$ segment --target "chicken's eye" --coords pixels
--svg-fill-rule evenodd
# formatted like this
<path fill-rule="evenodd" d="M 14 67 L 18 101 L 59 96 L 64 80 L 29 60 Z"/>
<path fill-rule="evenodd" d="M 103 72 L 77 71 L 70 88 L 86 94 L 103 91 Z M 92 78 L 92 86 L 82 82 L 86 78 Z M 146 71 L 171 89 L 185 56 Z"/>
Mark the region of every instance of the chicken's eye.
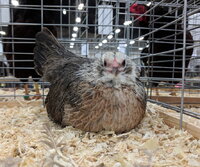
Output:
<path fill-rule="evenodd" d="M 106 68 L 107 64 L 107 63 L 104 59 L 104 65 Z"/>
<path fill-rule="evenodd" d="M 124 61 L 123 59 L 122 66 L 125 67 L 126 63 L 125 59 Z"/>

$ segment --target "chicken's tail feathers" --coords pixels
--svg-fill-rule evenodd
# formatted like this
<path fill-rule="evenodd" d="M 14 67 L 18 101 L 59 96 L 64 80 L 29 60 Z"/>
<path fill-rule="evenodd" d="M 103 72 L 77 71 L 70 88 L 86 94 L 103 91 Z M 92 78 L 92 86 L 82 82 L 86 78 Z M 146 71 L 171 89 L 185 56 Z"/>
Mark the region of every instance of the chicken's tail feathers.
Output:
<path fill-rule="evenodd" d="M 48 58 L 52 56 L 57 57 L 63 57 L 65 50 L 63 46 L 59 43 L 55 37 L 50 31 L 48 28 L 43 28 L 42 31 L 37 33 L 36 36 L 36 45 L 34 49 L 34 57 L 35 69 L 38 74 L 42 76 L 44 71 L 44 66 Z"/>

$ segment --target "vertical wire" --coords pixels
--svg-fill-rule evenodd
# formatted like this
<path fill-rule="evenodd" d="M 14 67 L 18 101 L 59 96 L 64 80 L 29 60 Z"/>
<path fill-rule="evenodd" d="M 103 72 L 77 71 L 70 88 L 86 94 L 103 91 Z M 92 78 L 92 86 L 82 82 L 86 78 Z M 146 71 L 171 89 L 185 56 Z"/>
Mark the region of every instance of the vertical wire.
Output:
<path fill-rule="evenodd" d="M 127 0 L 126 5 L 126 11 L 127 19 L 125 20 L 129 21 L 130 19 L 130 11 L 129 13 L 130 0 Z M 129 44 L 130 40 L 129 37 L 130 39 L 130 25 L 128 25 L 126 29 L 127 29 L 127 34 L 123 34 L 128 36 L 127 37 L 126 43 Z M 126 47 L 126 55 L 129 56 L 130 56 L 129 53 L 129 47 L 130 46 Z M 126 39 L 126 36 L 124 36 L 124 39 Z"/>
<path fill-rule="evenodd" d="M 63 21 L 62 23 L 63 16 L 62 18 L 63 14 L 62 16 L 63 10 L 63 9 L 62 5 L 63 7 L 62 3 L 63 4 L 62 0 L 60 0 L 60 37 L 63 41 L 63 29 L 62 25 L 63 27 Z M 67 13 L 68 15 L 68 12 Z"/>
<path fill-rule="evenodd" d="M 181 95 L 181 105 L 180 120 L 180 129 L 182 129 L 183 123 L 184 102 L 184 97 L 185 81 L 185 62 L 186 46 L 186 30 L 187 26 L 186 28 L 187 14 L 187 0 L 184 0 L 183 18 L 183 53 L 182 68 L 182 80 Z"/>
<path fill-rule="evenodd" d="M 8 41 L 12 43 L 11 44 L 12 52 L 11 50 L 12 54 L 11 52 L 12 56 L 12 59 L 11 57 L 12 62 L 11 65 L 12 63 L 11 69 L 12 67 L 13 73 L 12 75 L 15 76 L 15 57 L 14 52 L 15 54 L 15 50 L 14 46 L 15 48 L 14 44 L 15 40 L 14 39 L 14 24 L 13 26 L 14 20 L 14 15 L 13 10 L 14 10 L 12 6 L 11 8 L 11 4 L 9 4 L 11 12 L 10 11 L 11 15 L 11 41 Z M 16 95 L 16 83 L 12 84 L 12 86 L 14 90 L 14 100 L 17 96 Z"/>
<path fill-rule="evenodd" d="M 89 23 L 88 22 L 89 16 L 88 18 L 89 12 L 88 14 L 89 10 L 88 12 L 89 5 L 88 0 L 85 1 L 86 11 L 85 16 L 86 14 L 85 18 L 86 16 L 86 23 L 87 27 L 86 34 L 86 40 L 87 38 L 86 43 L 86 57 L 90 56 L 88 54 L 90 53 L 89 46 L 90 46 L 88 36 L 88 29 L 89 31 L 88 26 Z"/>
<path fill-rule="evenodd" d="M 173 54 L 173 60 L 172 64 L 173 62 L 172 71 L 172 78 L 175 78 L 175 72 L 176 74 L 175 66 L 176 68 L 175 64 L 176 66 L 176 60 L 175 62 L 176 58 L 176 52 L 171 53 Z M 175 29 L 174 42 L 175 40 L 174 45 L 174 49 L 176 49 L 177 35 L 175 34 L 179 32 L 177 32 L 178 24 L 179 24 L 178 21 L 175 25 Z M 176 19 L 177 17 L 178 19 L 178 9 L 177 9 L 174 14 Z M 176 2 L 178 5 L 179 1 L 179 0 L 177 0 Z M 174 83 L 173 80 L 172 83 Z"/>
<path fill-rule="evenodd" d="M 116 2 L 116 13 L 115 26 L 114 31 L 115 31 L 116 27 L 119 28 L 119 23 L 120 13 L 119 15 L 120 11 L 120 5 L 119 0 Z M 115 45 L 116 49 L 119 44 L 117 41 L 118 35 L 119 34 L 114 33 L 115 43 Z M 122 29 L 121 27 L 120 29 Z"/>
<path fill-rule="evenodd" d="M 43 0 L 41 0 L 41 31 L 44 25 L 44 21 L 43 19 L 44 17 L 43 18 L 44 14 L 44 7 Z M 45 106 L 45 98 L 44 85 L 44 80 L 42 77 L 42 95 L 43 99 L 42 97 L 43 102 L 43 106 Z"/>

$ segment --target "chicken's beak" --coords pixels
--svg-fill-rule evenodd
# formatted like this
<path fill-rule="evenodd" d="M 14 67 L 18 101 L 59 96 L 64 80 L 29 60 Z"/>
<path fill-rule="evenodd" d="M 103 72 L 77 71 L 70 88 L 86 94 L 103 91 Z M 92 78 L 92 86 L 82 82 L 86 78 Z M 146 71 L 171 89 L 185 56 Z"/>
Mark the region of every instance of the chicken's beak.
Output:
<path fill-rule="evenodd" d="M 113 73 L 116 77 L 119 73 L 120 72 L 118 67 L 113 67 L 112 70 L 112 75 Z"/>

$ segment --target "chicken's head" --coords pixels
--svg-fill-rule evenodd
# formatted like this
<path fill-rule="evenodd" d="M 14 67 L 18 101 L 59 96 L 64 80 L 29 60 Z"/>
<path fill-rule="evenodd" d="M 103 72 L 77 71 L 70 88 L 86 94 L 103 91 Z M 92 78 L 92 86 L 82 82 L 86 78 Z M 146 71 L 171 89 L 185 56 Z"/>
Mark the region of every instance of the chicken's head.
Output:
<path fill-rule="evenodd" d="M 131 5 L 130 8 L 130 12 L 134 14 L 134 18 L 137 19 L 142 22 L 147 22 L 148 20 L 147 16 L 143 15 L 145 16 L 140 16 L 143 14 L 148 10 L 148 7 L 144 5 L 140 4 L 137 4 L 135 3 Z"/>
<path fill-rule="evenodd" d="M 107 52 L 102 55 L 102 56 L 100 60 L 99 59 L 95 59 L 95 61 L 89 65 L 87 64 L 83 64 L 82 68 L 77 73 L 77 75 L 82 76 L 83 80 L 88 80 L 86 81 L 92 83 L 95 85 L 106 85 L 109 87 L 113 87 L 118 88 L 123 85 L 132 85 L 139 79 L 140 71 L 140 70 L 133 60 L 130 59 L 130 57 L 126 56 L 126 54 L 119 52 Z"/>
<path fill-rule="evenodd" d="M 100 72 L 98 76 L 97 82 L 107 84 L 113 87 L 117 87 L 121 85 L 130 85 L 134 83 L 132 82 L 135 82 L 139 76 L 139 70 L 135 63 L 129 57 L 124 54 L 120 52 L 106 52 L 102 57 L 101 62 L 98 67 L 97 69 L 99 69 L 98 71 Z"/>

